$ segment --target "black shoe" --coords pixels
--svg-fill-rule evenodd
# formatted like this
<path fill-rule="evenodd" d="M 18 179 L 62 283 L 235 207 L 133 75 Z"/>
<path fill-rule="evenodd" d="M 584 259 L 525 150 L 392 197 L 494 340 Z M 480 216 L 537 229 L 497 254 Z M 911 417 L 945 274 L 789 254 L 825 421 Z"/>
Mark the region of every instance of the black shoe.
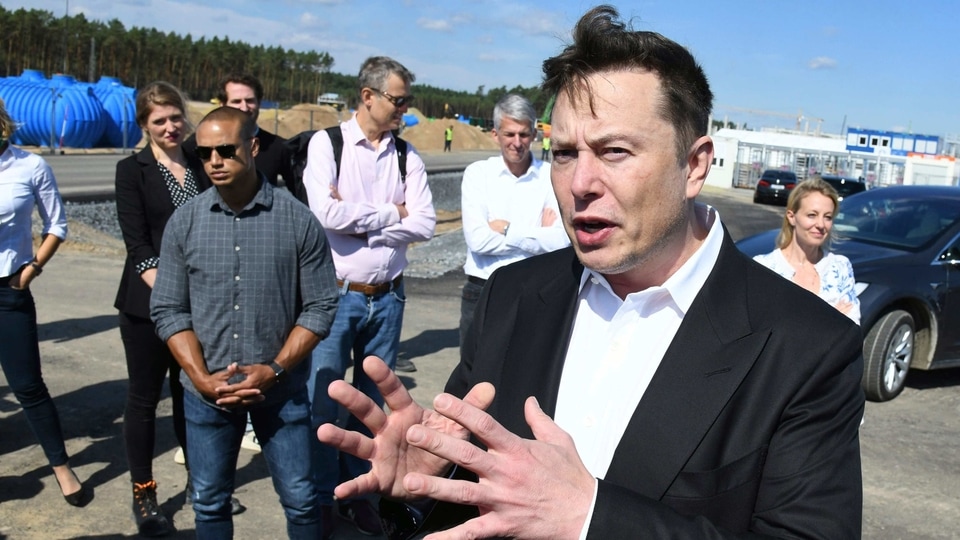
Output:
<path fill-rule="evenodd" d="M 417 368 L 411 360 L 404 358 L 398 358 L 395 365 L 395 371 L 409 373 L 416 372 Z"/>
<path fill-rule="evenodd" d="M 76 475 L 76 473 L 71 470 L 71 474 L 73 474 L 77 481 L 81 486 L 79 490 L 69 494 L 63 494 L 64 500 L 70 505 L 76 507 L 85 507 L 92 499 L 92 493 L 79 479 Z M 62 487 L 58 479 L 55 474 L 54 477 L 57 482 L 62 494 Z"/>
<path fill-rule="evenodd" d="M 236 497 L 231 497 L 230 502 L 232 515 L 237 515 L 243 513 L 246 509 Z M 188 473 L 188 477 L 185 488 L 185 504 L 188 503 L 192 504 L 192 493 L 193 489 L 192 482 Z"/>
<path fill-rule="evenodd" d="M 156 482 L 152 480 L 143 484 L 133 483 L 133 511 L 138 530 L 138 534 L 143 537 L 157 537 L 169 535 L 173 532 L 173 528 L 157 503 L 156 492 Z"/>
<path fill-rule="evenodd" d="M 378 513 L 370 502 L 364 499 L 357 499 L 349 501 L 341 500 L 338 505 L 337 511 L 340 518 L 353 523 L 356 528 L 360 533 L 371 536 L 384 534 L 383 532 Z"/>
<path fill-rule="evenodd" d="M 247 508 L 241 504 L 239 500 L 235 497 L 231 497 L 230 503 L 231 505 L 231 514 L 236 515 L 243 513 Z"/>

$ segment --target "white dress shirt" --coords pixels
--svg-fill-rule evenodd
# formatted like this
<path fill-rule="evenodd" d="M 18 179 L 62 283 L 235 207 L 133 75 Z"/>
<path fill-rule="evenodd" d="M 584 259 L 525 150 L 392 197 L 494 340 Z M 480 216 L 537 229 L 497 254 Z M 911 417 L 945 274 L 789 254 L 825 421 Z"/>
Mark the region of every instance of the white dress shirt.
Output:
<path fill-rule="evenodd" d="M 658 368 L 683 319 L 716 263 L 723 239 L 723 231 L 718 213 L 711 207 L 696 205 L 697 218 L 710 230 L 705 241 L 683 265 L 661 285 L 632 293 L 622 301 L 612 290 L 606 278 L 587 268 L 582 275 L 576 315 L 562 373 L 554 419 L 557 424 L 572 436 L 579 455 L 587 469 L 596 478 L 604 478 L 627 426 L 645 391 Z M 585 537 L 596 500 L 596 483 L 592 503 L 580 537 Z"/>
<path fill-rule="evenodd" d="M 529 169 L 520 177 L 513 176 L 500 155 L 470 164 L 464 172 L 461 189 L 462 199 L 461 205 L 463 229 L 467 247 L 467 255 L 464 270 L 467 275 L 486 279 L 498 268 L 531 256 L 560 249 L 569 245 L 569 240 L 563 228 L 550 178 L 550 164 L 533 158 Z M 544 208 L 550 208 L 558 215 L 552 227 L 541 227 L 541 219 Z M 491 229 L 488 222 L 498 219 L 509 221 L 508 234 L 504 235 Z"/>
<path fill-rule="evenodd" d="M 0 157 L 0 278 L 9 276 L 34 259 L 31 223 L 35 205 L 43 222 L 42 235 L 51 234 L 63 240 L 67 233 L 67 222 L 65 212 L 52 171 L 49 166 L 41 157 L 9 145 Z"/>

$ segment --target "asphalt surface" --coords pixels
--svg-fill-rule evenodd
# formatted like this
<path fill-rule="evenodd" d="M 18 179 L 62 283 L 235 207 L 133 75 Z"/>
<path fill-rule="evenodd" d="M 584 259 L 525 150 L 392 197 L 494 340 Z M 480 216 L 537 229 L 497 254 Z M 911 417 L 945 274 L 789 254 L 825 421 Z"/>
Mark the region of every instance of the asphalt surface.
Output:
<path fill-rule="evenodd" d="M 91 153 L 87 154 L 41 154 L 53 170 L 62 196 L 69 200 L 101 200 L 113 198 L 116 163 L 130 154 L 114 153 Z M 497 155 L 496 151 L 479 151 L 439 152 L 421 152 L 428 174 L 462 171 L 471 163 L 492 155 Z"/>
<path fill-rule="evenodd" d="M 72 463 L 80 478 L 95 489 L 95 499 L 84 509 L 66 505 L 4 376 L 0 375 L 0 540 L 78 538 L 117 539 L 137 536 L 130 509 L 131 495 L 121 436 L 126 374 L 113 300 L 123 263 L 122 245 L 114 238 L 88 233 L 85 240 L 98 246 L 66 244 L 32 287 L 38 306 L 40 344 L 45 378 L 58 406 Z M 960 369 L 941 372 L 910 374 L 905 392 L 891 403 L 867 403 L 866 422 L 861 431 L 864 483 L 864 538 L 882 540 L 959 538 L 960 510 L 960 459 L 956 450 L 960 435 Z M 408 298 L 400 354 L 414 361 L 419 371 L 400 376 L 419 403 L 429 404 L 456 363 L 460 288 L 464 280 L 456 261 L 439 262 L 430 252 L 433 242 L 452 252 L 462 248 L 462 235 L 457 230 L 412 250 L 415 270 L 440 277 L 407 279 Z M 261 456 L 242 449 L 238 465 L 236 494 L 249 509 L 234 519 L 237 539 L 283 537 L 284 519 Z M 193 538 L 193 512 L 183 501 L 185 470 L 173 461 L 176 445 L 172 432 L 170 400 L 161 401 L 155 468 L 161 505 L 180 531 L 173 538 Z M 734 239 L 778 225 L 782 208 L 751 205 L 749 192 L 708 188 L 702 199 L 716 206 Z M 335 537 L 348 540 L 367 538 L 342 521 Z"/>

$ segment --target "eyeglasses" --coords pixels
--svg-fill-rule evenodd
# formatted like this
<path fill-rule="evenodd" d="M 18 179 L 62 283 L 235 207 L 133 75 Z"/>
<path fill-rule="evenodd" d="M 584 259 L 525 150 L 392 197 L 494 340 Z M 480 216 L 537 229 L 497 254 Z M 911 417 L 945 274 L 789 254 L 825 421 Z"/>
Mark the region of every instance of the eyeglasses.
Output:
<path fill-rule="evenodd" d="M 373 91 L 379 94 L 388 100 L 392 104 L 397 108 L 401 108 L 414 102 L 415 100 L 415 96 L 411 95 L 402 96 L 398 97 L 393 96 L 387 93 L 374 88 L 369 88 Z"/>
<path fill-rule="evenodd" d="M 213 147 L 197 146 L 195 150 L 197 156 L 203 161 L 208 161 L 212 156 L 213 151 L 216 150 L 217 154 L 223 159 L 232 159 L 237 156 L 236 152 L 239 145 L 235 144 L 226 144 Z"/>

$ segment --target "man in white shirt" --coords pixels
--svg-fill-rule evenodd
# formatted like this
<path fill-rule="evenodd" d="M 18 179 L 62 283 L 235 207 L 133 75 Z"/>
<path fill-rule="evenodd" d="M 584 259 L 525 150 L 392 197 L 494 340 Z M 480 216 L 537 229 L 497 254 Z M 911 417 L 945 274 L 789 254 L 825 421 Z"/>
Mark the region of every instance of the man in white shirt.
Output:
<path fill-rule="evenodd" d="M 833 308 L 738 252 L 714 209 L 696 202 L 715 153 L 707 134 L 713 98 L 705 73 L 687 49 L 657 33 L 629 29 L 612 6 L 593 7 L 574 27 L 572 44 L 544 63 L 544 92 L 556 96 L 552 119 L 552 180 L 562 220 L 573 246 L 508 265 L 494 273 L 484 287 L 459 363 L 430 410 L 416 404 L 383 362 L 369 357 L 363 367 L 387 398 L 388 414 L 343 382 L 331 385 L 329 394 L 362 418 L 375 435 L 371 438 L 326 424 L 319 429 L 319 439 L 372 461 L 371 473 L 336 487 L 338 497 L 381 492 L 381 515 L 390 538 L 407 538 L 412 531 L 452 527 L 443 538 L 609 539 L 860 538 L 862 514 L 859 425 L 864 408 L 860 328 Z"/>
<path fill-rule="evenodd" d="M 461 190 L 461 205 L 463 230 L 467 246 L 467 255 L 464 269 L 467 279 L 462 292 L 460 327 L 461 344 L 473 319 L 473 313 L 485 282 L 496 269 L 529 257 L 567 247 L 570 243 L 559 219 L 557 203 L 550 181 L 550 165 L 533 157 L 530 144 L 536 132 L 536 118 L 533 106 L 525 97 L 509 93 L 497 103 L 493 112 L 493 136 L 501 148 L 501 155 L 473 163 L 464 172 Z"/>

